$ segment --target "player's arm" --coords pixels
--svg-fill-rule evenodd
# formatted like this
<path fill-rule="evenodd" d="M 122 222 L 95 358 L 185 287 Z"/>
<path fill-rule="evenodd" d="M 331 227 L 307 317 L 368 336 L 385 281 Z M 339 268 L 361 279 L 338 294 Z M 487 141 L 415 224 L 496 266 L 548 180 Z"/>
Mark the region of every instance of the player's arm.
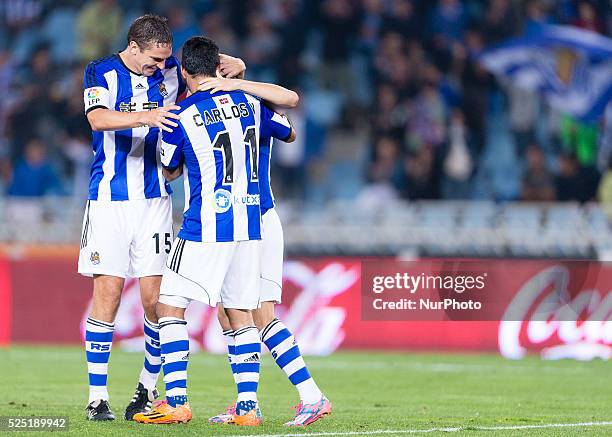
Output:
<path fill-rule="evenodd" d="M 181 109 L 176 106 L 161 107 L 151 111 L 125 112 L 116 111 L 112 109 L 109 87 L 105 77 L 95 63 L 91 63 L 86 66 L 84 74 L 84 102 L 86 115 L 92 130 L 97 131 L 119 130 L 147 126 L 153 126 L 169 132 L 178 125 L 171 119 L 179 119 L 178 115 L 168 112 L 174 109 Z"/>
<path fill-rule="evenodd" d="M 240 79 L 229 79 L 222 77 L 217 77 L 213 78 L 209 77 L 202 80 L 198 89 L 200 91 L 206 91 L 210 90 L 213 93 L 220 91 L 228 91 L 240 90 L 258 97 L 278 106 L 291 108 L 297 106 L 300 98 L 296 92 L 275 84 L 251 81 Z"/>
<path fill-rule="evenodd" d="M 290 143 L 296 140 L 296 132 L 289 119 L 285 114 L 281 114 L 274 111 L 262 102 L 261 110 L 260 137 L 271 137 L 276 138 L 284 142 Z"/>
<path fill-rule="evenodd" d="M 183 150 L 183 144 L 185 139 L 183 130 L 179 127 L 171 132 L 166 131 L 162 132 L 162 139 L 160 147 L 160 159 L 162 166 L 162 172 L 167 181 L 171 181 L 179 177 L 182 173 L 183 159 L 184 161 Z"/>
<path fill-rule="evenodd" d="M 220 74 L 224 77 L 228 78 L 232 78 L 243 79 L 245 74 L 246 66 L 243 60 L 239 58 L 234 57 L 224 54 L 220 54 L 220 63 L 219 68 Z"/>
<path fill-rule="evenodd" d="M 156 127 L 168 132 L 172 132 L 172 128 L 179 126 L 172 119 L 181 119 L 178 115 L 169 111 L 181 109 L 179 106 L 171 105 L 148 111 L 122 112 L 100 107 L 87 112 L 87 118 L 93 131 L 111 131 L 141 127 L 145 126 Z"/>

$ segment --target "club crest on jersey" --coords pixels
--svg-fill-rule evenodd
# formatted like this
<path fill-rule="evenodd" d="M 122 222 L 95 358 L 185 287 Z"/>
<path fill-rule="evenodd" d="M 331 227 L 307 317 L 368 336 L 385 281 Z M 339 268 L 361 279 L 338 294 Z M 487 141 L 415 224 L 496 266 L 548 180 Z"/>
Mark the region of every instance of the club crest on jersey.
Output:
<path fill-rule="evenodd" d="M 100 256 L 98 252 L 96 251 L 91 253 L 90 260 L 92 264 L 97 265 L 100 263 Z"/>
<path fill-rule="evenodd" d="M 167 97 L 168 96 L 168 92 L 164 83 L 160 83 L 158 87 L 159 88 L 159 92 L 163 97 Z"/>
<path fill-rule="evenodd" d="M 218 213 L 223 213 L 229 210 L 232 205 L 231 198 L 231 193 L 224 189 L 219 189 L 215 191 L 213 198 L 213 206 L 214 210 Z"/>

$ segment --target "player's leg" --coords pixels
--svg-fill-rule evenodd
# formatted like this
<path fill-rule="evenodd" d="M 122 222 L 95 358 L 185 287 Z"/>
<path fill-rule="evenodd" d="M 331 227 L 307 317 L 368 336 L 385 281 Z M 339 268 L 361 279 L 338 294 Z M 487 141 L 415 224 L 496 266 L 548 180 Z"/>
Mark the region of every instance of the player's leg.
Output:
<path fill-rule="evenodd" d="M 157 313 L 160 329 L 160 341 L 162 366 L 166 391 L 166 400 L 156 405 L 150 412 L 134 414 L 133 420 L 143 423 L 176 423 L 191 421 L 191 409 L 187 400 L 187 367 L 189 355 L 189 344 L 187 324 L 184 318 L 184 312 L 191 300 L 195 299 L 215 307 L 219 300 L 220 290 L 232 253 L 232 244 L 198 243 L 177 238 L 173 244 L 167 263 L 160 288 L 160 297 L 157 306 Z"/>
<path fill-rule="evenodd" d="M 114 329 L 114 322 L 119 306 L 121 294 L 123 288 L 124 278 L 105 275 L 96 275 L 93 280 L 94 286 L 91 311 L 86 323 L 85 343 L 89 382 L 89 395 L 87 411 L 88 420 L 114 420 L 114 415 L 108 403 L 109 397 L 107 387 L 108 364 L 112 347 L 112 340 Z"/>
<path fill-rule="evenodd" d="M 228 317 L 231 328 L 234 332 L 234 347 L 238 395 L 236 403 L 236 411 L 234 415 L 234 423 L 243 426 L 253 426 L 261 424 L 263 420 L 257 399 L 261 351 L 261 341 L 253 320 L 251 310 L 257 307 L 259 302 L 260 250 L 260 241 L 241 241 L 236 244 L 236 250 L 230 266 L 225 277 L 221 297 L 225 312 Z"/>
<path fill-rule="evenodd" d="M 223 305 L 219 304 L 217 307 L 217 315 L 219 323 L 222 329 L 223 337 L 226 344 L 228 361 L 231 369 L 233 378 L 237 387 L 238 382 L 235 358 L 234 331 L 231 327 L 228 316 L 226 314 Z M 235 403 L 227 407 L 225 411 L 209 418 L 209 422 L 214 423 L 233 423 L 233 416 L 235 413 Z"/>
<path fill-rule="evenodd" d="M 158 404 L 149 412 L 143 412 L 134 414 L 134 420 L 143 423 L 185 423 L 191 420 L 192 416 L 191 409 L 187 399 L 187 370 L 189 354 L 189 339 L 187 325 L 184 316 L 185 310 L 189 303 L 190 299 L 179 296 L 162 296 L 157 306 L 157 315 L 159 320 L 160 330 L 161 355 L 163 363 L 164 379 L 166 390 L 166 399 Z"/>
<path fill-rule="evenodd" d="M 253 317 L 261 336 L 262 341 L 270 351 L 272 356 L 279 367 L 298 391 L 300 400 L 294 419 L 285 425 L 292 426 L 308 425 L 323 416 L 331 412 L 331 404 L 322 393 L 309 372 L 301 353 L 296 340 L 289 328 L 280 320 L 275 317 L 275 304 L 280 303 L 282 292 L 283 235 L 281 222 L 275 210 L 271 208 L 263 217 L 263 224 L 265 237 L 262 241 L 262 256 L 261 277 L 261 298 L 262 302 L 259 308 L 253 311 Z"/>
<path fill-rule="evenodd" d="M 156 385 L 161 368 L 159 329 L 156 311 L 162 275 L 172 236 L 172 211 L 170 197 L 141 200 L 134 202 L 131 220 L 135 223 L 139 223 L 136 229 L 130 250 L 131 276 L 139 277 L 141 298 L 145 316 L 143 324 L 145 356 L 138 383 L 132 399 L 126 408 L 124 416 L 126 420 L 131 420 L 136 413 L 150 411 L 153 402 L 158 396 Z"/>
<path fill-rule="evenodd" d="M 125 219 L 123 202 L 88 201 L 83 224 L 78 270 L 81 274 L 94 277 L 92 306 L 86 324 L 85 346 L 89 377 L 89 399 L 86 417 L 90 420 L 113 420 L 114 416 L 108 403 L 107 376 L 115 320 L 129 263 L 128 257 L 130 236 L 125 227 Z"/>

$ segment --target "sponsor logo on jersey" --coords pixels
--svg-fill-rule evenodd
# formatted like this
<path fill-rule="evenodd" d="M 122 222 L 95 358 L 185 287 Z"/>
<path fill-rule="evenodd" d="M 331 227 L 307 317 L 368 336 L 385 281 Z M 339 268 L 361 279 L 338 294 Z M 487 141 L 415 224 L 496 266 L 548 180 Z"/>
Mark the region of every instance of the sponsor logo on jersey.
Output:
<path fill-rule="evenodd" d="M 140 83 L 138 83 L 135 88 L 136 89 L 145 89 L 144 85 Z"/>
<path fill-rule="evenodd" d="M 92 264 L 97 265 L 100 263 L 100 256 L 98 252 L 96 251 L 94 252 L 92 252 L 90 256 L 90 260 Z"/>
<path fill-rule="evenodd" d="M 213 196 L 213 208 L 218 213 L 226 212 L 233 205 L 240 205 L 253 206 L 260 205 L 260 194 L 247 194 L 240 196 L 236 196 L 224 189 L 217 189 Z"/>
<path fill-rule="evenodd" d="M 228 211 L 232 204 L 231 197 L 231 193 L 224 189 L 219 189 L 215 191 L 213 198 L 213 207 L 217 213 L 222 213 Z"/>

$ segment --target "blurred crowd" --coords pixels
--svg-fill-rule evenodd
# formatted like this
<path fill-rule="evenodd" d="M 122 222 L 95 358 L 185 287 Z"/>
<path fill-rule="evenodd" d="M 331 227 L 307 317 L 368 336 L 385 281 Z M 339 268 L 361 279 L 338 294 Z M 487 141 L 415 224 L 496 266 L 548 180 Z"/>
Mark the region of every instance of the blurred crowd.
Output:
<path fill-rule="evenodd" d="M 612 199 L 612 173 L 608 174 L 612 145 L 612 122 L 583 123 L 551 110 L 538 97 L 495 79 L 472 60 L 486 47 L 516 35 L 538 32 L 544 23 L 567 24 L 609 35 L 612 23 L 609 0 L 579 0 L 253 0 L 229 1 L 93 0 L 88 2 L 65 0 L 0 0 L 0 192 L 7 196 L 36 197 L 51 194 L 86 197 L 89 167 L 92 157 L 89 126 L 83 114 L 82 77 L 86 62 L 124 49 L 127 29 L 134 18 L 148 11 L 167 16 L 174 33 L 175 52 L 191 35 L 204 34 L 216 39 L 223 52 L 245 59 L 248 79 L 278 82 L 301 93 L 301 105 L 288 113 L 301 136 L 291 147 L 278 147 L 274 157 L 274 184 L 278 195 L 314 203 L 339 196 L 354 198 L 369 204 L 392 198 L 419 199 L 459 199 L 482 198 L 535 201 Z M 510 161 L 513 171 L 505 172 Z"/>

